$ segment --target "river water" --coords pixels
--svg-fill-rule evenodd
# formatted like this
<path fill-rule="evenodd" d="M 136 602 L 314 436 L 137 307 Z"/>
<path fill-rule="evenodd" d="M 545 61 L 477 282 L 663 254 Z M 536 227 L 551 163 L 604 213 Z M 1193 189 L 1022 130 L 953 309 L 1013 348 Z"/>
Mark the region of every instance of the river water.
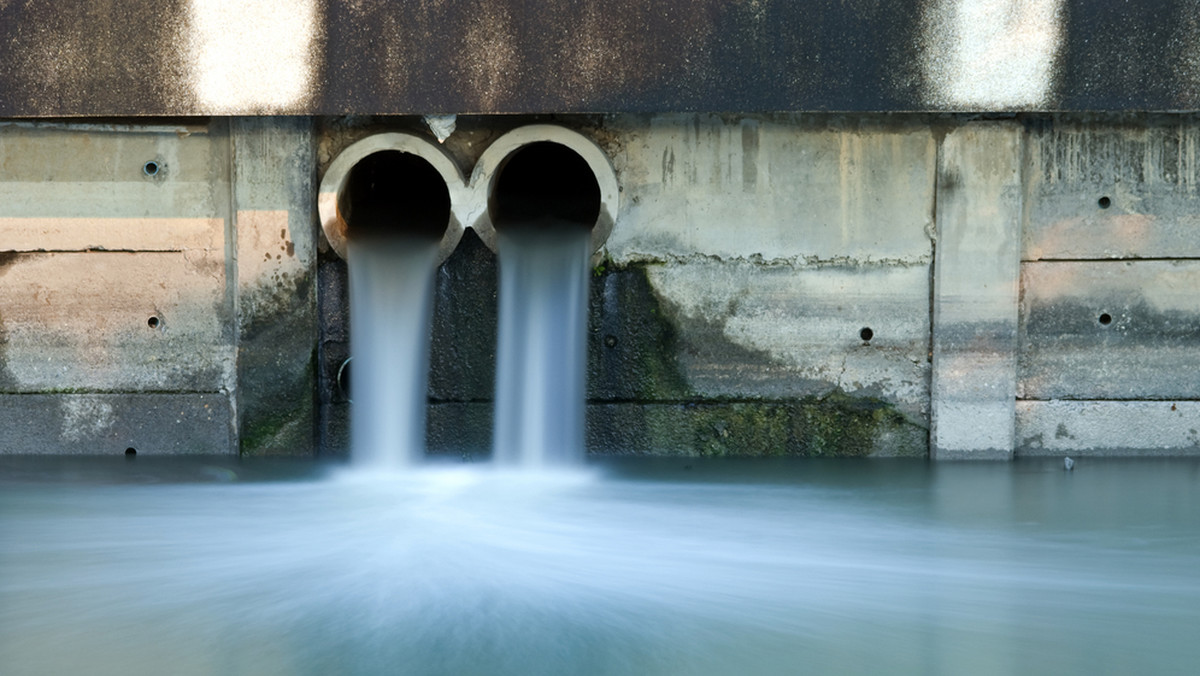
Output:
<path fill-rule="evenodd" d="M 1191 674 L 1200 660 L 1200 465 L 1196 460 L 1080 461 L 1070 473 L 1058 461 L 940 465 L 903 461 L 723 461 L 635 459 L 598 461 L 569 472 L 508 471 L 484 465 L 435 465 L 383 475 L 306 462 L 138 458 L 0 458 L 0 673 L 8 675 L 317 674 Z"/>

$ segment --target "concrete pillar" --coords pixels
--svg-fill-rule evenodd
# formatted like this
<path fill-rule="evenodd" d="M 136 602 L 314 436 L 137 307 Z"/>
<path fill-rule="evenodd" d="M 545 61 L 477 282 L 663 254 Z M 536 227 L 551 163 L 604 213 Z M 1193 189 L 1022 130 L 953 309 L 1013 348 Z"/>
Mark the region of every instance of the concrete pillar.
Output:
<path fill-rule="evenodd" d="M 236 261 L 237 411 L 240 452 L 244 454 L 309 454 L 313 453 L 316 330 L 315 279 L 317 224 L 315 209 L 315 149 L 310 119 L 261 117 L 232 119 L 234 236 L 230 242 L 232 260 Z"/>
<path fill-rule="evenodd" d="M 1010 459 L 1014 448 L 1022 198 L 1021 182 L 1022 128 L 1014 123 L 979 123 L 956 129 L 945 136 L 939 158 L 936 209 L 937 238 L 934 271 L 932 400 L 930 451 L 934 459 Z"/>

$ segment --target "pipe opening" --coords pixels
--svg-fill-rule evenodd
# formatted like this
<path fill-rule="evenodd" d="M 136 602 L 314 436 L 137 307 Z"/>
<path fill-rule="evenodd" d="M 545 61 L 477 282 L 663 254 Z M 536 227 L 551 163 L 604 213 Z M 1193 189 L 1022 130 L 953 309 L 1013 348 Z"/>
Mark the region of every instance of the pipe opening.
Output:
<path fill-rule="evenodd" d="M 346 237 L 353 240 L 372 239 L 402 235 L 436 240 L 442 238 L 450 226 L 451 202 L 449 190 L 443 177 L 429 161 L 415 154 L 396 150 L 382 150 L 366 156 L 352 167 L 338 196 L 338 211 L 346 224 Z"/>
<path fill-rule="evenodd" d="M 488 208 L 493 226 L 498 230 L 513 226 L 560 226 L 564 224 L 577 225 L 589 230 L 596 226 L 601 210 L 601 190 L 596 176 L 588 162 L 574 150 L 562 144 L 550 141 L 537 141 L 523 146 L 511 153 L 498 168 L 488 202 Z"/>

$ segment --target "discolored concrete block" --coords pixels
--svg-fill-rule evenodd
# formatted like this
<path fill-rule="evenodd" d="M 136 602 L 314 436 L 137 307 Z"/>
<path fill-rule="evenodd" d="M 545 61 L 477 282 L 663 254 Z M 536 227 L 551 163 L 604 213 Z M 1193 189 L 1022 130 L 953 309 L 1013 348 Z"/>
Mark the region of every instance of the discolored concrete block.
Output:
<path fill-rule="evenodd" d="M 1077 401 L 1053 400 L 1049 401 L 1019 401 L 1016 410 L 1017 445 L 1016 453 L 1021 456 L 1105 456 L 1200 455 L 1200 401 Z"/>
<path fill-rule="evenodd" d="M 1050 118 L 1029 123 L 1027 222 L 1021 252 L 1024 260 L 1155 258 L 1194 258 L 1200 255 L 1200 121 L 1190 115 L 1173 118 L 1161 118 L 1152 123 L 1143 119 L 1124 122 Z"/>
<path fill-rule="evenodd" d="M 700 262 L 683 264 L 647 266 L 645 273 L 654 296 L 674 329 L 677 371 L 695 399 L 777 398 L 823 396 L 835 391 L 887 400 L 915 419 L 926 416 L 928 399 L 929 271 L 926 266 L 770 266 L 739 262 Z"/>
<path fill-rule="evenodd" d="M 612 455 L 742 456 L 747 457 L 798 456 L 809 457 L 863 457 L 924 456 L 927 452 L 928 429 L 913 423 L 885 402 L 837 395 L 826 398 L 809 398 L 773 401 L 591 404 L 587 411 L 587 448 L 590 453 Z"/>
<path fill-rule="evenodd" d="M 918 122 L 852 120 L 840 117 L 676 115 L 616 116 L 606 121 L 604 133 L 613 137 L 613 162 L 622 190 L 622 211 L 605 250 L 616 263 L 712 258 L 801 263 L 816 261 L 928 263 L 930 253 L 930 235 L 937 147 L 931 128 Z"/>
<path fill-rule="evenodd" d="M 228 141 L 223 122 L 208 124 L 127 125 L 94 123 L 0 123 L 0 219 L 0 224 L 15 231 L 16 238 L 0 241 L 1 250 L 35 250 L 60 251 L 84 249 L 173 250 L 220 247 L 223 237 L 223 223 L 212 229 L 213 221 L 193 219 L 222 219 L 228 209 Z M 44 225 L 23 219 L 47 219 Z"/>
<path fill-rule="evenodd" d="M 237 453 L 229 397 L 221 393 L 187 394 L 59 394 L 0 394 L 0 453 L 91 455 L 120 455 L 132 451 L 139 455 L 211 454 Z"/>
<path fill-rule="evenodd" d="M 316 295 L 315 286 L 317 235 L 315 208 L 315 144 L 308 118 L 237 118 L 231 121 L 231 139 L 234 162 L 233 194 L 236 246 L 227 259 L 236 266 L 237 348 L 237 414 L 241 451 L 246 454 L 312 455 L 315 445 L 316 331 Z"/>
<path fill-rule="evenodd" d="M 8 254 L 0 262 L 0 392 L 131 391 L 218 392 L 229 385 L 234 371 L 232 339 L 225 307 L 224 265 L 219 253 L 197 252 L 140 252 Z"/>
<path fill-rule="evenodd" d="M 1200 384 L 1195 377 L 1200 355 L 1200 261 L 1164 261 L 1058 262 L 1025 263 L 1022 267 L 1023 309 L 1020 328 L 1019 397 L 1030 399 L 1200 399 Z"/>
<path fill-rule="evenodd" d="M 1019 261 L 1021 234 L 1021 130 L 1016 124 L 979 122 L 954 130 L 944 138 L 939 170 L 937 209 L 938 236 L 934 275 L 931 453 L 935 459 L 1011 457 L 1014 440 Z"/>

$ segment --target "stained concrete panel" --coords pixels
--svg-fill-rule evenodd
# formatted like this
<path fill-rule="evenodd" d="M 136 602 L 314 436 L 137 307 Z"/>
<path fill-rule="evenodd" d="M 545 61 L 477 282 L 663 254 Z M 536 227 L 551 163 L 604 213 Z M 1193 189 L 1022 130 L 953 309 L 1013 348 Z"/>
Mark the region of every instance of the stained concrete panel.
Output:
<path fill-rule="evenodd" d="M 1019 397 L 1029 399 L 1200 399 L 1200 381 L 1195 376 L 1200 357 L 1200 261 L 1114 261 L 1110 262 L 1046 262 L 1022 264 L 1022 305 L 1019 371 Z"/>
<path fill-rule="evenodd" d="M 927 453 L 927 430 L 897 414 L 865 402 L 801 400 L 693 403 L 631 403 L 591 404 L 587 410 L 587 445 L 589 452 L 610 455 L 664 455 L 690 457 L 713 456 L 764 457 L 787 456 L 818 457 L 922 457 Z"/>
<path fill-rule="evenodd" d="M 226 386 L 233 370 L 232 343 L 224 301 L 225 270 L 221 256 L 202 251 L 182 252 L 9 254 L 0 259 L 0 392 L 119 391 L 217 392 Z"/>
<path fill-rule="evenodd" d="M 1200 455 L 1200 402 L 1192 401 L 1021 401 L 1017 403 L 1017 454 L 1022 456 L 1091 455 L 1113 456 L 1136 455 Z"/>
<path fill-rule="evenodd" d="M 222 123 L 214 123 L 213 129 L 206 125 L 144 126 L 24 124 L 0 124 L 0 217 L 105 218 L 223 218 L 228 209 L 228 168 L 227 143 Z M 98 248 L 143 248 L 125 243 L 100 240 Z M 144 248 L 164 249 L 159 243 Z"/>
<path fill-rule="evenodd" d="M 1010 458 L 1013 446 L 1016 376 L 1017 310 L 1022 197 L 1020 177 L 1021 129 L 1015 124 L 985 123 L 965 126 L 949 133 L 943 141 L 938 181 L 937 220 L 938 236 L 934 279 L 931 455 L 937 458 Z"/>
<path fill-rule="evenodd" d="M 130 448 L 138 455 L 221 454 L 236 453 L 233 441 L 229 397 L 223 394 L 124 394 L 0 394 L 0 453 L 88 455 L 124 455 Z"/>
<path fill-rule="evenodd" d="M 707 257 L 801 263 L 813 261 L 927 263 L 929 259 L 936 145 L 931 128 L 918 124 L 853 123 L 840 120 L 811 121 L 797 116 L 730 117 L 710 115 L 665 115 L 650 117 L 615 116 L 603 130 L 615 138 L 612 156 L 622 190 L 622 211 L 605 250 L 616 262 L 653 261 Z"/>
<path fill-rule="evenodd" d="M 1055 118 L 1030 124 L 1029 145 L 1027 224 L 1023 235 L 1023 260 L 1153 258 L 1200 258 L 1200 122 L 1191 117 L 1181 117 L 1161 124 L 1092 124 Z"/>
<path fill-rule="evenodd" d="M 52 251 L 179 251 L 196 250 L 219 251 L 223 248 L 225 223 L 223 218 L 149 217 L 0 217 L 0 246 L 4 251 L 21 252 Z M 70 186 L 57 185 L 57 191 L 69 192 Z"/>
<path fill-rule="evenodd" d="M 315 433 L 314 408 L 316 381 L 316 294 L 315 287 L 317 228 L 315 197 L 315 146 L 308 118 L 263 118 L 238 118 L 230 121 L 234 171 L 233 181 L 235 244 L 227 259 L 236 277 L 235 299 L 237 322 L 237 415 L 242 453 L 305 455 L 313 453 Z"/>
<path fill-rule="evenodd" d="M 835 390 L 888 401 L 914 416 L 924 417 L 928 403 L 929 271 L 927 266 L 809 267 L 710 262 L 648 266 L 647 274 L 654 294 L 674 325 L 678 343 L 676 361 L 687 386 L 699 397 L 787 397 L 824 396 Z"/>

